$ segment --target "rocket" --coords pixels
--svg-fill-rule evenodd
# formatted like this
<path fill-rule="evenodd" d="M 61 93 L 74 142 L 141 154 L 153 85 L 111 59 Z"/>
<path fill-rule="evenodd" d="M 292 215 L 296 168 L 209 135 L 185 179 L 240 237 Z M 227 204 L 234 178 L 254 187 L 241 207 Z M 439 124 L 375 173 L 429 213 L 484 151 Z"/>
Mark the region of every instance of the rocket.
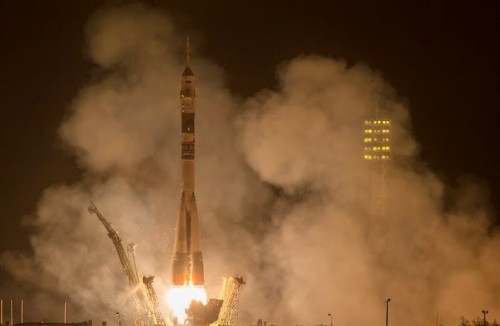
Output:
<path fill-rule="evenodd" d="M 181 154 L 182 188 L 179 212 L 175 234 L 175 238 L 172 268 L 172 285 L 177 286 L 200 286 L 204 285 L 204 272 L 199 221 L 195 195 L 195 77 L 190 65 L 190 46 L 188 37 L 186 45 L 186 66 L 182 74 L 181 79 L 180 99 L 181 105 Z"/>

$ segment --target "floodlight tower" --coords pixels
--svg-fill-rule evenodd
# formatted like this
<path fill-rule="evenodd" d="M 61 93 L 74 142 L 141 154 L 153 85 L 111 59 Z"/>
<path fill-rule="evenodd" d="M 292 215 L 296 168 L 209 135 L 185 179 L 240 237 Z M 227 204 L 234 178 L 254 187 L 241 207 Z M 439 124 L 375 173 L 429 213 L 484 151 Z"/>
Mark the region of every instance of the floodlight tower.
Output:
<path fill-rule="evenodd" d="M 385 175 L 386 177 L 386 166 L 391 157 L 391 121 L 387 119 L 377 119 L 373 120 L 365 120 L 363 132 L 364 136 L 363 142 L 364 144 L 364 154 L 363 158 L 370 164 L 370 191 L 371 201 L 370 211 L 372 224 L 379 227 L 384 225 L 386 210 L 385 206 L 386 198 L 385 190 L 386 186 Z"/>

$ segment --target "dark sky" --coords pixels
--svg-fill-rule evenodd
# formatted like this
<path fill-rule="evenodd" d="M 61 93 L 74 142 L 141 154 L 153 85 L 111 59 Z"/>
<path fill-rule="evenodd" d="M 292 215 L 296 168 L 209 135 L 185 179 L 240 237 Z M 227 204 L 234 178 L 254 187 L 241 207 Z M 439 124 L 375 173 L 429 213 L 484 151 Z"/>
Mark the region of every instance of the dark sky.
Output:
<path fill-rule="evenodd" d="M 463 178 L 478 180 L 490 189 L 490 200 L 497 212 L 500 207 L 499 118 L 500 96 L 498 78 L 499 66 L 500 4 L 498 0 L 462 1 L 297 1 L 143 1 L 153 6 L 165 9 L 177 21 L 179 30 L 186 34 L 197 35 L 198 50 L 225 70 L 230 90 L 242 96 L 249 96 L 264 88 L 276 88 L 275 70 L 279 63 L 301 54 L 315 53 L 332 57 L 342 57 L 350 63 L 362 61 L 381 73 L 385 78 L 409 104 L 414 134 L 421 147 L 421 159 L 450 185 L 459 184 Z M 29 250 L 29 227 L 22 227 L 23 217 L 33 215 L 43 190 L 54 184 L 75 182 L 81 173 L 72 156 L 65 151 L 57 136 L 57 129 L 79 89 L 90 80 L 94 67 L 85 54 L 84 25 L 89 16 L 104 4 L 117 5 L 119 1 L 70 0 L 24 1 L 5 1 L 0 4 L 1 48 L 1 138 L 2 155 L 1 163 L 0 250 Z"/>

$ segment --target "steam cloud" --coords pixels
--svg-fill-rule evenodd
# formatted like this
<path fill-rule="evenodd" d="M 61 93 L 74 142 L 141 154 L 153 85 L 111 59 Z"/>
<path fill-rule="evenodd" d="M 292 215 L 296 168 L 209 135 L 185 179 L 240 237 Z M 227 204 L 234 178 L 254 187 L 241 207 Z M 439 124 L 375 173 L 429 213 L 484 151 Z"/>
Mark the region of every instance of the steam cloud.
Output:
<path fill-rule="evenodd" d="M 500 306 L 500 237 L 489 229 L 488 211 L 467 184 L 452 209 L 443 210 L 444 184 L 417 161 L 418 147 L 409 130 L 408 109 L 379 74 L 360 64 L 350 66 L 340 60 L 318 56 L 301 56 L 282 64 L 279 70 L 280 89 L 275 92 L 265 90 L 241 102 L 224 87 L 223 74 L 218 67 L 196 53 L 192 59 L 197 79 L 197 190 L 209 296 L 215 297 L 224 274 L 242 274 L 248 279 L 240 300 L 240 324 L 254 323 L 258 317 L 280 324 L 312 324 L 324 322 L 330 312 L 339 325 L 372 324 L 385 319 L 385 299 L 391 296 L 391 317 L 394 322 L 418 325 L 434 322 L 437 312 L 445 325 L 457 325 L 459 316 L 475 316 L 482 308 Z M 61 136 L 87 172 L 79 184 L 54 186 L 44 192 L 33 223 L 38 229 L 32 237 L 33 257 L 4 252 L 1 265 L 32 290 L 38 308 L 32 315 L 57 314 L 49 299 L 62 298 L 70 303 L 74 319 L 112 320 L 116 311 L 128 311 L 127 283 L 113 247 L 96 217 L 87 213 L 87 204 L 92 199 L 120 233 L 124 243 L 138 242 L 137 259 L 141 273 L 156 275 L 155 284 L 161 300 L 169 284 L 172 240 L 180 193 L 179 93 L 183 39 L 167 15 L 140 4 L 103 9 L 91 18 L 87 27 L 89 55 L 100 68 L 99 76 L 78 95 L 60 129 Z M 387 166 L 386 186 L 387 214 L 383 220 L 373 220 L 370 213 L 370 165 L 362 160 L 362 123 L 373 116 L 376 107 L 380 115 L 392 120 L 394 160 Z"/>

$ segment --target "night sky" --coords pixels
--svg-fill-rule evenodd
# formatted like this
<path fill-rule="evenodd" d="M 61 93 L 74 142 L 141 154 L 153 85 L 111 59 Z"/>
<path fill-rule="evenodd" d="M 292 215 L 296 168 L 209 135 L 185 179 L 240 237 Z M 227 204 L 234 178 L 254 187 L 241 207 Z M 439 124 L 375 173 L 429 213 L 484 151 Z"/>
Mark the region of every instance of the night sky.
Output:
<path fill-rule="evenodd" d="M 379 72 L 409 104 L 413 132 L 421 147 L 421 161 L 439 175 L 452 189 L 464 180 L 476 180 L 489 189 L 489 197 L 497 224 L 500 205 L 499 132 L 500 91 L 498 87 L 500 18 L 500 1 L 472 1 L 289 1 L 143 1 L 169 13 L 177 22 L 178 29 L 190 37 L 204 57 L 211 59 L 224 70 L 229 88 L 234 93 L 243 97 L 252 95 L 264 88 L 277 88 L 275 71 L 281 62 L 303 54 L 315 54 L 344 59 L 349 63 L 363 62 Z M 57 130 L 77 92 L 92 79 L 95 68 L 86 55 L 84 26 L 90 15 L 104 5 L 116 5 L 120 3 L 89 0 L 50 0 L 46 1 L 5 1 L 0 5 L 2 50 L 1 55 L 2 68 L 1 145 L 3 154 L 1 160 L 0 251 L 11 250 L 30 251 L 29 235 L 33 230 L 23 224 L 23 218 L 35 214 L 37 202 L 45 188 L 55 184 L 70 184 L 79 179 L 81 171 L 58 137 Z"/>

